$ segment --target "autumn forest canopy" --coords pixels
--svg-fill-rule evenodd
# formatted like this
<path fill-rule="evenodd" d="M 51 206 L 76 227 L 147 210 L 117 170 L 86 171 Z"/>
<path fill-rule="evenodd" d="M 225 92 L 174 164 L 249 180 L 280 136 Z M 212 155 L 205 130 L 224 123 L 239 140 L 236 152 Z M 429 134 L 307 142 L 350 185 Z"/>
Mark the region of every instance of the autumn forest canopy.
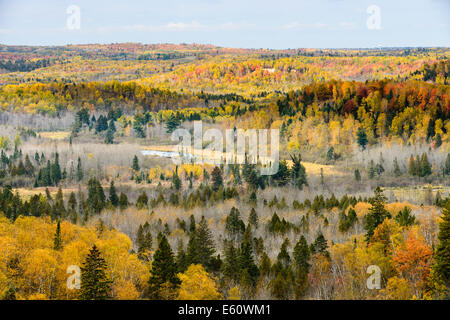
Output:
<path fill-rule="evenodd" d="M 163 300 L 280 299 L 374 299 L 387 300 L 448 299 L 450 295 L 449 253 L 450 185 L 450 52 L 448 48 L 311 49 L 240 49 L 197 44 L 160 44 L 118 43 L 56 46 L 0 46 L 0 299 L 140 299 Z M 173 152 L 172 132 L 181 127 L 193 133 L 194 121 L 202 121 L 205 130 L 279 129 L 280 163 L 274 175 L 261 175 L 261 163 L 234 164 L 185 161 L 176 165 L 170 157 L 187 156 Z M 200 151 L 205 153 L 213 141 L 203 138 Z M 79 272 L 80 279 L 69 286 L 66 278 Z M 379 280 L 367 284 L 372 271 L 380 275 Z"/>

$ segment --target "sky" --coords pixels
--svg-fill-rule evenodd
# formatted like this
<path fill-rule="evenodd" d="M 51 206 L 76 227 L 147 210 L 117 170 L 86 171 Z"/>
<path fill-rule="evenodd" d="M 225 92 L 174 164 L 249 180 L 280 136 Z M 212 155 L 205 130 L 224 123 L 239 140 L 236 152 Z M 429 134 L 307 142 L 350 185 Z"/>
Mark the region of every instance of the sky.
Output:
<path fill-rule="evenodd" d="M 363 48 L 386 47 L 450 47 L 450 0 L 257 0 L 124 0 L 0 0 L 0 43 L 11 45 L 52 45 L 129 42 L 152 43 L 202 43 L 226 47 L 283 49 L 292 48 Z"/>

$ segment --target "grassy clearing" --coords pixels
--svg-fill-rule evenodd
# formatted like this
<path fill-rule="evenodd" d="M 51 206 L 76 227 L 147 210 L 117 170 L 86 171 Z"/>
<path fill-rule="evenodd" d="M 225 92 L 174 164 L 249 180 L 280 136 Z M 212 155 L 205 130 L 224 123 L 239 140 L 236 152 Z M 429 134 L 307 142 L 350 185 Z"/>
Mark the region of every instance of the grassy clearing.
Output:
<path fill-rule="evenodd" d="M 339 170 L 336 166 L 332 165 L 325 165 L 302 161 L 302 163 L 305 167 L 307 174 L 312 175 L 320 175 L 322 170 L 324 175 L 325 176 L 344 176 L 347 174 L 344 172 Z M 141 148 L 144 150 L 171 152 L 177 151 L 177 145 L 153 145 L 149 146 L 145 146 Z M 199 156 L 201 151 L 190 148 L 186 152 Z M 203 156 L 210 158 L 216 158 L 211 155 L 211 157 L 208 154 L 212 152 L 208 150 L 203 150 Z M 288 166 L 292 166 L 292 160 L 287 161 Z M 224 159 L 227 153 L 223 153 L 223 157 Z"/>
<path fill-rule="evenodd" d="M 44 132 L 41 132 L 39 133 L 40 137 L 53 140 L 63 140 L 69 137 L 70 136 L 70 132 L 68 131 L 48 131 Z"/>

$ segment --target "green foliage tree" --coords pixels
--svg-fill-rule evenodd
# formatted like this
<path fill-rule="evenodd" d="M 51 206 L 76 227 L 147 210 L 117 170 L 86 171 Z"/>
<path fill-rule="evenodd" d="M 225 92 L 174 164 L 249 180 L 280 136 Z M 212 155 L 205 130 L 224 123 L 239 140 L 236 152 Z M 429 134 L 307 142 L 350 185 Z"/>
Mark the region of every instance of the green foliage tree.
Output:
<path fill-rule="evenodd" d="M 415 222 L 415 216 L 411 214 L 411 210 L 409 207 L 405 206 L 403 210 L 399 211 L 397 215 L 396 214 L 395 219 L 399 224 L 401 226 L 412 226 Z"/>
<path fill-rule="evenodd" d="M 136 155 L 133 158 L 132 164 L 131 168 L 135 171 L 139 171 L 140 170 L 139 161 Z"/>
<path fill-rule="evenodd" d="M 188 244 L 187 253 L 188 264 L 202 264 L 206 270 L 211 270 L 213 263 L 213 255 L 216 251 L 212 234 L 208 227 L 208 225 L 203 215 L 201 220 L 196 228 L 194 232 L 191 232 Z"/>
<path fill-rule="evenodd" d="M 374 231 L 378 225 L 382 223 L 385 219 L 391 217 L 390 213 L 385 209 L 386 198 L 383 193 L 380 187 L 377 187 L 374 192 L 374 196 L 369 201 L 371 205 L 368 213 L 365 217 L 365 223 L 364 227 L 366 231 L 365 237 L 367 242 L 370 242 L 370 240 L 373 235 Z"/>
<path fill-rule="evenodd" d="M 223 183 L 222 172 L 220 168 L 216 166 L 213 170 L 211 175 L 212 177 L 212 188 L 214 191 L 218 191 L 220 187 L 223 187 Z"/>
<path fill-rule="evenodd" d="M 110 298 L 111 284 L 112 283 L 107 277 L 106 272 L 107 266 L 105 260 L 101 256 L 100 252 L 94 244 L 81 268 L 81 275 L 80 300 L 105 300 Z"/>
<path fill-rule="evenodd" d="M 165 235 L 160 233 L 158 236 L 158 248 L 155 252 L 150 273 L 150 277 L 148 283 L 148 294 L 150 298 L 155 299 L 162 299 L 160 288 L 165 284 L 167 284 L 174 289 L 179 286 L 180 282 L 179 278 L 177 276 L 177 266 L 175 260 L 174 255 Z"/>
<path fill-rule="evenodd" d="M 360 127 L 357 132 L 357 142 L 359 146 L 360 146 L 362 150 L 365 150 L 367 145 L 368 141 L 367 135 L 364 129 Z"/>
<path fill-rule="evenodd" d="M 54 247 L 53 245 L 54 250 L 60 250 L 62 247 L 61 231 L 60 228 L 60 221 L 58 220 L 56 229 L 54 239 Z"/>
<path fill-rule="evenodd" d="M 447 200 L 441 216 L 442 220 L 439 225 L 439 229 L 438 238 L 439 242 L 435 250 L 433 270 L 437 282 L 442 285 L 444 289 L 440 296 L 441 299 L 450 299 L 450 198 L 447 198 Z"/>

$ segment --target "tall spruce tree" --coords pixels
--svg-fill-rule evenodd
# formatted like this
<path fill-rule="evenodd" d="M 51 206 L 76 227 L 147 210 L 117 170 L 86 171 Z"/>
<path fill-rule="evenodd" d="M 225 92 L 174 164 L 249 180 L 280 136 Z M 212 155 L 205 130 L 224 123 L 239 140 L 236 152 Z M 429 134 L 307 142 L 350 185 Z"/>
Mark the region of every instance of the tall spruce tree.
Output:
<path fill-rule="evenodd" d="M 78 157 L 77 164 L 77 168 L 76 172 L 77 180 L 78 182 L 82 180 L 83 178 L 83 171 L 80 157 Z"/>
<path fill-rule="evenodd" d="M 370 242 L 371 237 L 372 237 L 377 226 L 383 222 L 387 218 L 391 217 L 390 213 L 385 209 L 386 198 L 383 193 L 380 187 L 377 187 L 374 192 L 375 193 L 374 197 L 369 200 L 371 206 L 368 213 L 365 217 L 365 225 L 364 227 L 366 231 L 365 237 L 367 242 Z"/>
<path fill-rule="evenodd" d="M 218 191 L 221 186 L 222 188 L 223 184 L 222 172 L 219 167 L 216 166 L 213 170 L 211 175 L 212 177 L 212 188 L 214 191 Z"/>
<path fill-rule="evenodd" d="M 115 181 L 111 180 L 109 191 L 109 201 L 113 207 L 117 207 L 119 203 L 119 198 L 118 198 L 114 183 L 114 182 Z"/>
<path fill-rule="evenodd" d="M 212 259 L 215 252 L 214 242 L 211 231 L 209 230 L 208 225 L 203 215 L 201 220 L 197 227 L 193 233 L 191 233 L 188 245 L 187 256 L 189 264 L 202 264 L 207 270 L 211 270 L 212 264 Z"/>
<path fill-rule="evenodd" d="M 107 266 L 105 260 L 101 256 L 100 252 L 94 244 L 81 268 L 81 277 L 80 300 L 105 300 L 110 298 L 111 284 L 112 283 L 107 277 L 106 272 Z"/>
<path fill-rule="evenodd" d="M 438 238 L 439 242 L 435 252 L 433 269 L 434 275 L 438 283 L 444 288 L 443 292 L 439 292 L 439 298 L 448 300 L 450 297 L 450 198 L 447 198 L 447 200 L 441 216 L 442 220 L 439 225 L 439 229 Z"/>
<path fill-rule="evenodd" d="M 133 158 L 132 164 L 131 168 L 135 171 L 139 171 L 140 170 L 139 161 L 136 155 Z"/>
<path fill-rule="evenodd" d="M 148 283 L 148 294 L 150 298 L 155 299 L 161 299 L 162 297 L 160 289 L 162 285 L 167 285 L 173 289 L 174 289 L 180 284 L 180 280 L 177 276 L 177 266 L 175 260 L 174 255 L 165 235 L 164 236 L 161 232 L 158 236 L 159 241 L 158 248 L 155 253 L 150 273 L 150 277 Z"/>
<path fill-rule="evenodd" d="M 62 247 L 61 231 L 60 228 L 60 221 L 58 220 L 56 229 L 54 239 L 54 247 L 53 245 L 54 250 L 60 250 Z"/>
<path fill-rule="evenodd" d="M 365 150 L 368 142 L 367 135 L 364 129 L 360 127 L 357 132 L 357 142 L 359 146 L 360 146 L 362 150 Z"/>

